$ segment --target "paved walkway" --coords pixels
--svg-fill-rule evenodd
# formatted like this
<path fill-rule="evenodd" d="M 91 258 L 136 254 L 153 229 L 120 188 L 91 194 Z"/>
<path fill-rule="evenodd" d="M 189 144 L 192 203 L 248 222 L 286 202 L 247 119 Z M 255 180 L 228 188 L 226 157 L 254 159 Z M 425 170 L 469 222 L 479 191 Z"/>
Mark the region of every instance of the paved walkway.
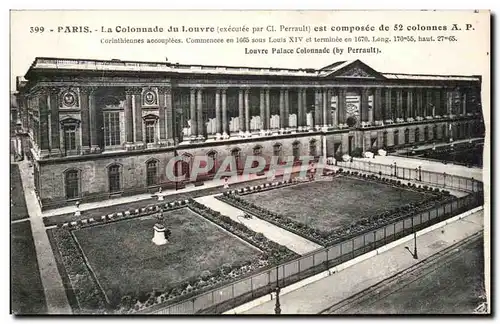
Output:
<path fill-rule="evenodd" d="M 419 259 L 415 260 L 405 247 L 413 248 L 413 241 L 407 241 L 388 250 L 315 282 L 281 296 L 280 301 L 282 314 L 317 314 L 329 307 L 386 279 L 424 259 L 482 230 L 483 226 L 483 211 L 479 211 L 466 217 L 421 235 L 417 239 L 418 254 Z M 248 310 L 242 314 L 274 314 L 275 300 L 271 300 Z"/>
<path fill-rule="evenodd" d="M 142 194 L 92 202 L 84 203 L 79 206 L 80 211 L 84 211 L 117 205 L 130 203 L 153 198 L 151 193 Z M 203 186 L 195 187 L 194 184 L 189 184 L 184 188 L 176 190 L 172 189 L 165 190 L 160 194 L 163 196 L 167 196 L 182 193 L 197 191 L 209 188 L 222 187 L 224 184 L 224 180 L 220 179 L 216 180 L 205 181 Z M 48 210 L 42 212 L 44 218 L 45 217 L 74 213 L 77 209 L 76 206 L 72 205 Z M 240 175 L 231 177 L 228 182 L 230 186 L 232 184 L 262 179 L 267 178 L 267 173 L 263 175 L 252 174 L 248 175 Z M 283 175 L 285 169 L 288 170 L 288 168 L 277 169 L 275 176 L 279 176 Z M 293 171 L 296 172 L 300 171 L 300 166 L 293 167 Z"/>
<path fill-rule="evenodd" d="M 59 272 L 58 271 L 52 249 L 41 216 L 42 214 L 36 197 L 34 191 L 34 181 L 32 173 L 33 169 L 30 168 L 27 161 L 23 161 L 19 163 L 19 168 L 24 189 L 25 198 L 29 216 L 37 257 L 42 283 L 47 304 L 47 310 L 49 314 L 70 314 L 72 313 Z"/>
<path fill-rule="evenodd" d="M 470 178 L 472 177 L 478 180 L 483 180 L 483 169 L 474 167 L 470 168 L 463 166 L 450 164 L 446 164 L 439 162 L 396 156 L 391 155 L 387 156 L 379 156 L 377 155 L 375 159 L 361 158 L 354 158 L 354 160 L 358 160 L 366 162 L 370 161 L 374 163 L 389 165 L 393 165 L 396 161 L 397 166 L 415 169 L 421 166 L 423 170 L 439 173 L 445 173 Z"/>
<path fill-rule="evenodd" d="M 287 231 L 270 223 L 253 216 L 251 219 L 245 219 L 243 211 L 232 206 L 215 198 L 215 195 L 212 195 L 198 198 L 195 198 L 196 201 L 224 215 L 229 217 L 235 221 L 239 222 L 256 232 L 260 232 L 270 240 L 282 245 L 297 253 L 302 255 L 321 248 L 323 247 L 302 237 Z"/>

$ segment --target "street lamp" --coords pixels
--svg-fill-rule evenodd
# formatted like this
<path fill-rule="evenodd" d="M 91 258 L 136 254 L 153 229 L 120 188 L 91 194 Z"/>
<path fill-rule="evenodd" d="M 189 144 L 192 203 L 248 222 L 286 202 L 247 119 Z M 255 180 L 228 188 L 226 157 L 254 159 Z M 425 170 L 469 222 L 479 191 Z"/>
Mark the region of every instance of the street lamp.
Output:
<path fill-rule="evenodd" d="M 422 181 L 421 166 L 418 167 L 419 173 L 419 181 Z"/>
<path fill-rule="evenodd" d="M 414 232 L 414 248 L 413 257 L 414 259 L 418 259 L 417 248 L 417 234 L 416 236 L 417 232 L 415 230 Z"/>
<path fill-rule="evenodd" d="M 398 178 L 397 177 L 397 164 L 398 163 L 394 162 L 394 177 Z"/>
<path fill-rule="evenodd" d="M 279 315 L 280 313 L 281 315 L 281 306 L 279 301 L 279 297 L 280 291 L 279 284 L 278 269 L 278 265 L 276 268 L 276 299 L 275 310 L 275 314 Z"/>

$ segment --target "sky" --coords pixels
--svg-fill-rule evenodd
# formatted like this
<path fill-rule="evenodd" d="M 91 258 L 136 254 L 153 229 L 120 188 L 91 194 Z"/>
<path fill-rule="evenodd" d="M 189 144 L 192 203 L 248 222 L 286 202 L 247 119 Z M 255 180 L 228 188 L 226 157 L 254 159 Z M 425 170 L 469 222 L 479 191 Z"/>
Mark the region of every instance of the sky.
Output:
<path fill-rule="evenodd" d="M 172 63 L 295 68 L 320 68 L 337 61 L 359 59 L 380 72 L 427 74 L 455 74 L 459 75 L 484 74 L 489 72 L 489 16 L 484 12 L 475 14 L 469 11 L 438 12 L 394 11 L 377 12 L 347 11 L 270 11 L 266 12 L 250 11 L 197 11 L 191 12 L 167 11 L 13 11 L 11 15 L 11 87 L 15 85 L 15 76 L 24 75 L 36 57 L 112 59 L 165 62 L 166 58 Z M 248 49 L 269 50 L 276 47 L 293 49 L 306 47 L 321 48 L 326 47 L 344 49 L 342 54 L 289 55 L 269 54 L 245 54 Z M 117 44 L 103 43 L 116 38 L 141 39 L 180 39 L 183 44 Z M 250 31 L 237 33 L 218 32 L 166 32 L 170 26 L 180 28 L 241 28 L 248 27 Z M 396 42 L 394 36 L 430 37 L 454 36 L 458 41 L 408 42 Z M 116 26 L 121 28 L 134 27 L 164 27 L 164 33 L 116 33 Z M 188 44 L 188 38 L 241 39 L 242 43 Z M 341 26 L 373 27 L 377 31 L 345 32 L 335 32 L 330 29 Z M 381 54 L 364 54 L 346 53 L 349 48 L 372 47 L 380 48 Z M 334 37 L 343 42 L 327 43 L 310 43 L 305 41 L 307 37 Z M 419 28 L 419 26 L 447 26 L 448 31 L 407 31 L 408 27 Z M 449 27 L 456 23 L 465 30 L 465 23 L 470 23 L 475 30 L 452 32 Z M 244 37 L 265 39 L 266 43 L 244 43 Z M 346 37 L 352 40 L 360 36 L 369 38 L 370 42 L 346 42 Z M 292 32 L 285 29 L 301 28 L 308 25 L 312 32 Z M 304 37 L 297 43 L 288 43 L 289 37 Z M 265 32 L 267 26 L 274 26 L 276 32 Z M 74 28 L 78 31 L 83 31 L 86 26 L 90 32 L 66 32 Z M 270 43 L 270 37 L 277 41 L 285 38 L 287 42 Z M 324 28 L 324 32 L 313 32 L 313 27 Z M 396 25 L 402 25 L 403 32 L 395 32 Z M 390 30 L 382 32 L 378 31 L 382 24 Z M 379 42 L 382 37 L 390 39 L 389 43 Z M 264 28 L 262 32 L 252 32 L 255 28 Z M 112 33 L 101 32 L 111 27 Z"/>

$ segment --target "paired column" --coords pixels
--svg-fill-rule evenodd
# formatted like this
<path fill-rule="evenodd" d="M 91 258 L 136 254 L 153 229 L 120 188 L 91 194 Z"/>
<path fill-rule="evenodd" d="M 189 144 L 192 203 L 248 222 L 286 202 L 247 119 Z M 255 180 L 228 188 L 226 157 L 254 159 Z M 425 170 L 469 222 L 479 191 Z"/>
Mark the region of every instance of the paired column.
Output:
<path fill-rule="evenodd" d="M 314 126 L 316 127 L 320 127 L 322 123 L 322 117 L 321 98 L 321 91 L 320 89 L 316 89 L 315 92 L 315 111 Z"/>
<path fill-rule="evenodd" d="M 327 127 L 328 125 L 328 90 L 324 89 L 322 91 L 322 103 L 323 121 L 323 127 Z"/>
<path fill-rule="evenodd" d="M 59 88 L 51 88 L 49 94 L 49 101 L 48 99 L 50 115 L 51 135 L 51 140 L 50 147 L 52 155 L 60 155 L 60 135 L 59 112 Z"/>
<path fill-rule="evenodd" d="M 264 130 L 268 129 L 267 124 L 268 123 L 266 119 L 266 110 L 265 93 L 265 89 L 263 88 L 260 89 L 259 108 L 261 124 L 261 131 Z"/>
<path fill-rule="evenodd" d="M 39 146 L 40 150 L 44 151 L 48 151 L 50 147 L 49 144 L 49 109 L 48 101 L 49 99 L 49 89 L 43 89 L 38 95 L 39 119 L 39 139 L 40 137 Z"/>
<path fill-rule="evenodd" d="M 376 122 L 383 121 L 382 100 L 382 92 L 381 88 L 376 88 L 374 92 L 373 104 L 374 114 L 374 119 Z"/>
<path fill-rule="evenodd" d="M 400 119 L 404 118 L 403 109 L 403 96 L 402 89 L 398 88 L 397 90 L 396 88 L 396 118 L 400 118 Z"/>
<path fill-rule="evenodd" d="M 270 125 L 270 117 L 271 119 L 270 112 L 270 91 L 271 90 L 267 89 L 265 91 L 265 99 L 266 105 L 265 103 L 266 109 L 266 116 L 265 118 L 266 130 L 268 130 L 271 128 Z"/>
<path fill-rule="evenodd" d="M 249 95 L 249 89 L 247 89 L 244 91 L 244 95 L 245 113 L 245 131 L 248 135 L 251 131 L 251 118 L 250 114 Z"/>
<path fill-rule="evenodd" d="M 384 115 L 384 119 L 387 120 L 393 120 L 392 107 L 391 89 L 386 87 L 385 91 L 385 100 Z"/>
<path fill-rule="evenodd" d="M 135 90 L 133 95 L 134 99 L 135 127 L 134 133 L 135 137 L 135 142 L 141 144 L 142 144 L 143 140 L 142 125 L 142 99 L 141 101 L 142 89 L 140 88 L 136 88 L 133 90 Z"/>
<path fill-rule="evenodd" d="M 297 90 L 297 127 L 301 129 L 303 125 L 303 89 L 299 88 Z"/>
<path fill-rule="evenodd" d="M 82 150 L 84 154 L 90 152 L 90 137 L 91 129 L 90 125 L 89 97 L 92 93 L 91 88 L 86 87 L 82 87 L 80 90 L 80 109 L 82 142 Z"/>
<path fill-rule="evenodd" d="M 413 89 L 408 89 L 407 94 L 407 112 L 406 114 L 407 118 L 410 117 L 414 117 L 413 97 Z"/>
<path fill-rule="evenodd" d="M 239 117 L 239 131 L 241 132 L 245 132 L 245 119 L 244 100 L 244 93 L 243 89 L 239 89 L 238 97 Z"/>
<path fill-rule="evenodd" d="M 367 88 L 362 88 L 361 91 L 361 122 L 368 122 L 369 120 L 369 89 Z"/>
<path fill-rule="evenodd" d="M 220 90 L 216 88 L 215 93 L 215 108 L 216 128 L 216 139 L 220 139 L 222 135 L 223 130 L 222 132 L 221 113 L 221 101 Z"/>
<path fill-rule="evenodd" d="M 283 130 L 285 129 L 285 117 L 284 119 L 285 113 L 285 98 L 284 100 L 285 93 L 283 89 L 280 89 L 279 105 L 280 123 L 280 129 Z"/>
<path fill-rule="evenodd" d="M 191 134 L 190 136 L 191 140 L 197 139 L 196 138 L 198 134 L 196 112 L 196 89 L 192 88 L 190 90 L 190 118 L 191 124 L 190 126 Z"/>
<path fill-rule="evenodd" d="M 125 125 L 126 140 L 127 144 L 132 144 L 134 141 L 134 129 L 133 125 L 134 121 L 133 116 L 133 95 L 134 91 L 131 87 L 126 90 L 126 97 L 124 113 Z M 92 96 L 89 97 L 90 103 L 90 115 L 91 125 L 95 125 L 97 116 L 93 108 L 94 104 L 94 100 L 92 100 Z M 91 138 L 91 145 L 93 149 L 97 144 L 97 140 L 94 127 L 92 127 Z"/>
<path fill-rule="evenodd" d="M 345 124 L 346 122 L 346 94 L 347 90 L 341 87 L 338 91 L 338 105 L 337 103 L 338 109 L 338 120 L 339 124 Z"/>
<path fill-rule="evenodd" d="M 421 88 L 417 88 L 419 89 L 416 89 L 416 116 L 419 117 L 423 117 L 423 111 L 422 113 L 423 107 L 423 91 Z"/>
<path fill-rule="evenodd" d="M 166 104 L 166 100 L 165 95 L 166 89 L 162 87 L 161 86 L 158 90 L 159 96 L 159 121 L 160 139 L 160 143 L 161 143 L 165 142 L 166 138 L 166 110 L 165 106 Z"/>
<path fill-rule="evenodd" d="M 203 109 L 202 100 L 203 90 L 198 88 L 197 93 L 197 121 L 198 119 L 197 126 L 198 134 L 197 139 L 204 139 L 204 136 L 203 136 L 205 128 L 203 114 Z"/>
<path fill-rule="evenodd" d="M 302 96 L 302 116 L 301 120 L 302 120 L 301 126 L 306 127 L 307 127 L 307 89 L 303 88 L 302 90 L 301 88 Z"/>
<path fill-rule="evenodd" d="M 284 91 L 284 102 L 285 106 L 284 111 L 285 111 L 284 126 L 285 128 L 289 128 L 290 124 L 289 123 L 289 91 L 290 90 L 286 89 Z M 281 117 L 280 118 L 281 120 Z"/>
<path fill-rule="evenodd" d="M 426 92 L 426 103 L 425 116 L 431 116 L 435 115 L 433 113 L 434 107 L 432 97 L 432 90 L 429 90 L 429 88 Z"/>
<path fill-rule="evenodd" d="M 446 101 L 447 99 L 446 107 L 447 115 L 451 115 L 454 114 L 453 105 L 453 94 L 451 89 L 447 89 L 447 94 Z"/>
<path fill-rule="evenodd" d="M 230 134 L 228 121 L 227 110 L 227 90 L 228 89 L 224 88 L 220 90 L 221 94 L 222 116 L 222 134 L 223 138 L 229 138 L 229 134 Z"/>

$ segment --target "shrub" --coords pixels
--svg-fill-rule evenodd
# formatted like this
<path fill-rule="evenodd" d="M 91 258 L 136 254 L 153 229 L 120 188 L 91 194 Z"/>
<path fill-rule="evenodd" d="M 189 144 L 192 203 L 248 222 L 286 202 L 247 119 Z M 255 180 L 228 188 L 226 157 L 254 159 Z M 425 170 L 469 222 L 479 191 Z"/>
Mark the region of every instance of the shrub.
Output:
<path fill-rule="evenodd" d="M 254 237 L 257 241 L 263 241 L 265 238 L 265 236 L 261 233 L 256 233 Z"/>
<path fill-rule="evenodd" d="M 200 277 L 205 281 L 207 281 L 212 275 L 210 271 L 209 270 L 206 270 L 202 271 L 202 272 Z"/>
<path fill-rule="evenodd" d="M 363 152 L 361 148 L 356 148 L 352 151 L 351 156 L 354 157 L 358 157 L 358 158 L 362 157 L 362 154 Z"/>

